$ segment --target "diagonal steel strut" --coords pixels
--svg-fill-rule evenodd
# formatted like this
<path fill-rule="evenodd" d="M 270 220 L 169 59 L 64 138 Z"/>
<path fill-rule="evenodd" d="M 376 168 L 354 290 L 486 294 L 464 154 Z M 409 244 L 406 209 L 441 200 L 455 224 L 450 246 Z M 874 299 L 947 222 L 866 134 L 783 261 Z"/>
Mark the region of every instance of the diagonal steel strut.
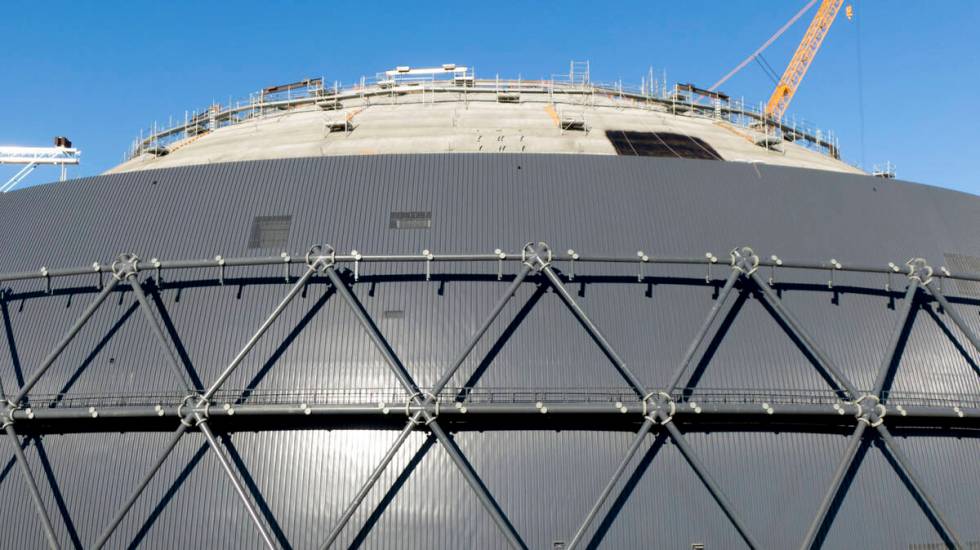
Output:
<path fill-rule="evenodd" d="M 384 471 L 396 455 L 400 448 L 414 431 L 415 425 L 421 415 L 417 413 L 413 417 L 414 421 L 410 421 L 400 433 L 382 459 L 359 490 L 352 501 L 345 509 L 340 518 L 332 529 L 324 543 L 319 547 L 323 550 L 328 549 L 336 540 L 367 495 L 380 478 Z"/>
<path fill-rule="evenodd" d="M 623 376 L 632 389 L 641 399 L 648 393 L 644 385 L 628 367 L 605 337 L 567 290 L 559 277 L 550 265 L 544 265 L 541 270 L 569 309 L 583 325 L 587 331 Z"/>
<path fill-rule="evenodd" d="M 65 335 L 43 361 L 36 371 L 23 385 L 18 391 L 15 397 L 8 401 L 16 405 L 22 401 L 60 355 L 97 310 L 113 290 L 120 280 L 113 276 L 69 329 Z"/>
<path fill-rule="evenodd" d="M 113 278 L 103 288 L 96 297 L 85 309 L 79 317 L 71 326 L 67 332 L 43 360 L 37 369 L 18 391 L 13 398 L 7 401 L 8 410 L 3 420 L 5 430 L 9 438 L 15 447 L 15 456 L 23 474 L 49 544 L 53 548 L 59 548 L 59 544 L 53 530 L 49 517 L 22 449 L 12 422 L 12 410 L 19 405 L 94 314 L 119 282 L 119 278 Z"/>
<path fill-rule="evenodd" d="M 590 526 L 626 470 L 629 464 L 654 425 L 651 420 L 645 419 L 633 439 L 625 455 L 583 521 L 568 545 L 568 550 L 574 550 L 582 540 Z"/>
<path fill-rule="evenodd" d="M 872 394 L 881 398 L 888 375 L 896 361 L 896 353 L 906 326 L 912 319 L 917 294 L 920 284 L 917 279 L 911 279 L 904 297 L 902 308 L 898 315 L 885 352 L 882 357 L 875 379 Z"/>
<path fill-rule="evenodd" d="M 235 475 L 219 444 L 206 422 L 207 418 L 197 414 L 195 419 L 197 425 L 205 436 L 212 451 L 216 454 L 220 464 L 242 500 L 249 515 L 263 539 L 270 548 L 276 548 L 265 526 L 259 518 L 257 512 L 245 493 L 240 481 Z M 134 291 L 140 304 L 142 312 L 150 325 L 160 345 L 165 351 L 169 360 L 168 364 L 186 391 L 190 392 L 196 389 L 188 379 L 180 367 L 177 359 L 169 345 L 168 341 L 155 317 L 140 283 L 137 277 L 137 272 L 133 271 L 126 277 Z"/>
<path fill-rule="evenodd" d="M 205 400 L 210 399 L 220 388 L 268 330 L 289 304 L 299 293 L 317 271 L 316 267 L 311 266 L 296 282 L 285 296 L 224 370 L 220 374 L 201 397 Z M 174 435 L 151 469 L 143 478 L 132 495 L 110 522 L 93 547 L 98 550 L 103 547 L 168 457 L 176 447 L 181 437 L 189 428 L 195 417 L 195 412 L 191 411 L 186 414 L 175 431 Z"/>
<path fill-rule="evenodd" d="M 827 519 L 831 506 L 840 496 L 844 478 L 850 470 L 859 450 L 866 428 L 877 420 L 866 417 L 858 417 L 857 426 L 849 438 L 846 449 L 818 508 L 817 512 L 806 533 L 801 548 L 807 550 L 813 547 Z M 910 280 L 902 304 L 902 308 L 898 314 L 885 351 L 882 356 L 875 378 L 875 386 L 872 395 L 876 400 L 882 389 L 891 366 L 894 362 L 897 348 L 902 334 L 910 318 L 918 286 L 918 280 Z"/>
<path fill-rule="evenodd" d="M 741 519 L 736 514 L 732 504 L 701 462 L 679 430 L 673 422 L 669 422 L 669 417 L 661 410 L 657 415 L 671 437 L 678 446 L 684 457 L 688 461 L 692 468 L 702 481 L 733 525 L 750 548 L 757 549 L 762 547 L 749 532 Z"/>
<path fill-rule="evenodd" d="M 192 383 L 187 376 L 186 372 L 182 369 L 178 360 L 155 316 L 140 282 L 134 274 L 128 281 L 139 303 L 141 311 L 152 330 L 161 348 L 164 352 L 166 356 L 166 363 L 185 390 L 189 390 L 195 389 Z"/>
<path fill-rule="evenodd" d="M 565 288 L 560 278 L 549 264 L 538 259 L 540 268 L 567 306 L 578 319 L 623 376 L 634 391 L 645 401 L 652 395 L 632 372 L 593 322 Z M 730 502 L 721 490 L 681 433 L 662 410 L 658 410 L 657 417 L 679 448 L 689 464 L 701 480 L 748 545 L 753 548 L 759 547 L 732 506 Z M 730 276 L 731 286 L 726 280 L 726 286 L 730 288 L 736 277 Z M 630 449 L 634 454 L 638 444 L 634 442 Z M 716 316 L 720 306 L 711 313 Z M 653 422 L 648 418 L 646 422 Z M 622 475 L 618 469 L 617 474 Z"/>
<path fill-rule="evenodd" d="M 829 486 L 808 529 L 801 546 L 804 550 L 808 550 L 813 547 L 827 519 L 831 506 L 840 496 L 844 478 L 850 470 L 859 450 L 865 430 L 872 422 L 867 418 L 858 418 L 857 427 L 849 438 L 848 444 Z M 876 376 L 874 389 L 871 395 L 876 396 L 880 395 L 891 366 L 894 362 L 897 348 L 906 325 L 910 319 L 918 284 L 918 280 L 911 280 L 907 290 L 884 354 L 882 356 Z"/>
<path fill-rule="evenodd" d="M 160 342 L 167 350 L 174 373 L 185 386 L 189 386 L 178 366 L 154 317 L 141 287 L 136 279 L 136 271 L 131 271 L 122 276 L 118 271 L 102 289 L 93 302 L 89 304 L 62 339 L 42 362 L 38 369 L 19 391 L 17 395 L 10 403 L 19 404 L 47 371 L 68 345 L 90 319 L 120 281 L 127 280 L 134 291 L 151 326 Z M 23 473 L 29 477 L 28 482 L 32 495 L 36 495 L 35 502 L 41 515 L 42 523 L 50 541 L 52 535 L 49 531 L 50 527 L 50 522 L 41 502 L 35 481 L 31 475 L 29 468 L 22 468 Z M 12 425 L 7 425 L 6 430 L 16 441 L 16 433 Z M 18 461 L 24 456 L 22 451 L 18 453 Z"/>
<path fill-rule="evenodd" d="M 868 426 L 875 427 L 902 473 L 911 483 L 912 491 L 926 507 L 925 512 L 934 519 L 942 536 L 956 546 L 961 547 L 957 536 L 936 506 L 911 468 L 904 454 L 883 424 L 885 411 L 879 404 L 888 376 L 896 362 L 896 355 L 905 329 L 914 316 L 917 294 L 922 285 L 920 276 L 910 271 L 909 283 L 904 298 L 902 308 L 897 316 L 891 335 L 877 371 L 872 392 L 858 399 L 858 403 L 868 397 L 875 403 L 873 408 L 859 416 L 857 426 L 850 438 L 845 453 L 819 506 L 816 516 L 810 525 L 803 541 L 801 548 L 808 550 L 814 546 L 821 531 L 824 527 L 830 509 L 834 502 L 841 497 L 844 478 L 851 469 L 861 466 L 853 463 L 859 449 L 864 432 Z"/>
<path fill-rule="evenodd" d="M 860 448 L 863 436 L 868 424 L 864 422 L 858 422 L 856 428 L 849 438 L 846 449 L 835 471 L 830 484 L 820 504 L 816 515 L 808 528 L 807 532 L 801 545 L 801 549 L 810 550 L 814 545 L 820 532 L 823 527 L 832 504 L 838 497 L 845 477 L 850 470 Z"/>
<path fill-rule="evenodd" d="M 782 301 L 757 272 L 752 272 L 748 275 L 755 282 L 757 287 L 761 290 L 766 300 L 780 318 L 804 346 L 807 352 L 814 357 L 821 368 L 831 375 L 841 388 L 846 389 L 851 399 L 857 399 L 860 393 L 856 385 L 844 375 L 816 343 Z"/>
<path fill-rule="evenodd" d="M 223 470 L 232 483 L 235 490 L 244 504 L 249 515 L 265 543 L 269 548 L 274 550 L 276 546 L 258 514 L 254 508 L 243 486 L 236 476 L 230 464 L 224 455 L 220 445 L 207 423 L 206 419 L 199 417 L 197 425 L 200 430 L 205 436 L 210 447 L 216 455 Z"/>
<path fill-rule="evenodd" d="M 123 505 L 112 518 L 91 548 L 98 550 L 102 548 L 137 501 L 147 486 L 162 466 L 188 429 L 188 425 L 181 423 L 164 448 L 164 452 L 159 455 L 149 470 L 137 485 L 134 491 Z"/>
<path fill-rule="evenodd" d="M 976 335 L 954 307 L 950 304 L 941 290 L 935 284 L 934 280 L 924 285 L 929 292 L 937 301 L 943 309 L 969 341 L 977 352 L 980 352 L 980 338 Z"/>
<path fill-rule="evenodd" d="M 441 429 L 436 417 L 423 407 L 420 411 L 424 422 L 446 451 L 508 542 L 512 547 L 521 549 L 526 547 L 511 523 L 451 438 Z M 374 345 L 382 355 L 387 365 L 403 387 L 411 396 L 420 395 L 420 389 L 400 362 L 363 307 L 331 264 L 323 270 L 363 327 Z"/>
<path fill-rule="evenodd" d="M 60 548 L 46 509 L 23 451 L 23 448 L 14 428 L 12 422 L 9 418 L 4 421 L 4 430 L 7 434 L 9 439 L 15 446 L 15 459 L 21 470 L 37 514 L 41 522 L 49 547 L 56 549 Z M 0 382 L 0 397 L 6 402 L 6 392 Z"/>
<path fill-rule="evenodd" d="M 910 464 L 905 455 L 884 425 L 879 420 L 875 426 L 885 445 L 904 475 L 911 483 L 912 490 L 925 506 L 927 514 L 934 518 L 942 536 L 948 541 L 953 542 L 955 546 L 962 547 L 958 537 L 932 499 L 925 490 L 917 475 L 912 469 Z M 923 275 L 919 275 L 914 270 L 910 274 L 910 282 L 906 293 L 902 312 L 896 322 L 888 348 L 880 366 L 872 394 L 881 399 L 887 378 L 892 366 L 896 363 L 895 356 L 903 331 L 914 315 L 917 292 L 922 284 Z M 920 266 L 925 266 L 924 260 Z"/>
<path fill-rule="evenodd" d="M 459 369 L 475 347 L 482 338 L 524 281 L 531 270 L 530 266 L 522 265 L 522 269 L 517 274 L 502 296 L 501 296 L 488 316 L 473 334 L 450 367 L 435 384 L 430 392 L 432 396 L 438 396 Z"/>
<path fill-rule="evenodd" d="M 50 548 L 58 550 L 60 545 L 54 532 L 53 528 L 42 499 L 17 435 L 12 423 L 6 422 L 4 428 L 6 433 L 14 448 L 16 460 L 21 470 L 39 519 L 41 520 L 41 525 Z"/>
<path fill-rule="evenodd" d="M 422 405 L 424 407 L 431 405 L 455 374 L 496 319 L 524 281 L 531 270 L 530 266 L 524 265 L 484 321 L 472 336 L 451 366 L 430 390 L 430 394 Z M 417 412 L 408 420 L 407 424 L 344 511 L 324 542 L 321 546 L 322 550 L 329 548 L 336 540 L 367 495 L 379 479 L 386 468 L 413 431 L 421 418 L 421 413 Z"/>
<path fill-rule="evenodd" d="M 692 363 L 697 350 L 705 340 L 709 330 L 728 298 L 741 273 L 737 270 L 733 269 L 722 288 L 716 300 L 691 343 L 688 347 L 682 360 L 671 377 L 667 385 L 667 393 L 671 394 L 676 390 L 684 374 Z"/>
<path fill-rule="evenodd" d="M 874 427 L 878 428 L 879 435 L 882 439 L 884 448 L 889 451 L 888 455 L 895 459 L 892 463 L 899 472 L 901 474 L 905 475 L 906 479 L 912 480 L 909 484 L 910 490 L 919 497 L 921 503 L 923 503 L 923 507 L 928 515 L 932 518 L 934 524 L 944 537 L 948 543 L 953 544 L 952 540 L 958 543 L 958 541 L 955 536 L 949 536 L 945 531 L 946 527 L 945 520 L 941 517 L 931 511 L 936 509 L 931 500 L 925 494 L 921 492 L 922 484 L 915 481 L 919 478 L 913 478 L 915 473 L 908 469 L 908 462 L 905 458 L 900 449 L 896 447 L 893 439 L 884 427 L 880 425 Z M 412 402 L 413 415 L 405 429 L 409 433 L 415 429 L 419 424 L 427 419 L 435 420 L 434 416 L 438 413 L 426 409 L 433 404 L 434 400 L 433 394 L 438 395 L 439 391 L 432 392 L 432 394 L 420 393 L 418 401 Z M 780 299 L 773 292 L 765 296 L 767 301 L 768 302 L 773 305 L 773 309 L 777 311 L 780 319 L 784 321 L 790 328 L 791 333 L 795 336 L 797 336 L 807 349 L 808 352 L 815 350 L 818 352 L 820 351 L 813 343 L 813 341 L 800 337 L 801 334 L 805 336 L 800 325 L 797 323 L 795 326 L 786 321 L 786 320 L 783 316 L 783 312 L 779 310 L 779 305 L 777 305 L 782 303 L 777 301 Z M 812 355 L 819 360 L 814 362 L 817 363 L 817 367 L 823 368 L 832 374 L 834 378 L 832 380 L 831 385 L 833 385 L 837 382 L 841 382 L 841 386 L 845 387 L 849 393 L 852 393 L 852 398 L 858 397 L 859 393 L 855 392 L 851 392 L 847 386 L 852 385 L 838 372 L 834 372 L 829 369 L 826 369 L 826 365 L 834 366 L 828 361 L 821 361 L 816 353 Z M 873 393 L 866 396 L 863 395 L 859 396 L 863 399 L 865 397 L 880 399 L 885 380 L 887 380 L 888 371 L 879 370 L 875 385 L 875 389 Z M 856 435 L 852 433 L 851 442 L 857 441 L 857 447 L 859 448 L 864 437 L 870 434 L 870 432 L 866 433 L 866 427 L 871 424 L 868 422 L 858 422 L 858 427 L 861 433 L 857 434 L 858 429 L 855 430 Z M 672 394 L 672 391 L 678 382 L 683 376 L 689 363 L 686 366 L 683 361 L 682 364 L 678 366 L 678 371 L 672 376 L 673 382 L 667 386 Z M 959 318 L 957 325 L 976 348 L 976 336 L 965 323 L 962 323 L 962 318 Z M 845 454 L 845 461 L 839 466 L 845 470 L 850 469 L 852 470 L 860 465 L 854 466 L 854 458 L 860 449 L 856 449 L 854 455 L 851 455 L 849 459 L 848 457 L 851 453 Z M 955 310 L 948 307 L 948 302 L 944 302 L 944 296 L 942 300 L 937 295 L 937 301 L 947 309 L 945 310 L 952 312 L 951 316 L 955 323 L 959 316 Z M 182 425 L 175 433 L 173 445 L 176 445 L 182 434 L 186 432 L 188 428 Z M 662 421 L 664 418 L 668 419 L 671 417 L 661 413 L 663 412 L 659 410 L 654 417 Z M 620 358 L 614 352 L 610 357 L 618 369 L 620 366 L 620 362 L 615 361 Z M 143 490 L 150 479 L 155 474 L 156 468 L 150 474 L 145 483 L 142 484 L 139 491 Z M 74 335 L 70 334 L 67 339 L 63 344 L 59 344 L 62 350 L 66 347 Z M 756 280 L 755 281 L 762 290 L 764 294 L 768 286 L 760 283 L 755 275 Z M 647 428 L 648 432 L 658 422 L 655 420 L 645 419 L 650 422 L 650 426 Z M 837 497 L 837 493 L 839 489 L 835 489 L 833 494 L 828 494 L 832 502 Z M 455 371 L 453 371 L 444 375 L 447 384 L 450 378 L 451 379 Z M 929 287 L 927 283 L 922 286 L 935 296 L 933 292 L 933 288 Z M 602 338 L 601 341 L 597 339 L 601 346 L 604 343 L 607 347 L 609 342 Z M 889 346 L 893 351 L 885 355 L 890 355 L 894 358 L 895 353 L 890 341 Z M 590 325 L 594 329 L 596 325 L 591 325 L 590 321 L 587 323 L 583 321 L 583 323 L 588 330 Z M 407 379 L 414 385 L 411 377 L 406 370 L 405 372 L 403 366 L 402 369 L 408 377 Z M 642 389 L 642 393 L 646 393 L 645 387 L 644 389 L 642 385 L 632 384 L 634 387 L 638 387 Z M 639 442 L 644 438 L 639 436 L 633 443 L 635 445 L 639 445 Z M 448 444 L 455 446 L 455 445 L 451 438 L 447 435 Z M 165 460 L 170 451 L 168 449 L 168 453 L 161 457 L 160 463 Z M 455 367 L 457 370 L 464 360 L 465 359 L 461 359 Z M 144 314 L 148 316 L 150 311 L 148 308 L 144 308 Z M 721 307 L 723 300 L 718 300 L 719 303 L 714 304 L 717 307 Z M 690 349 L 692 358 L 697 346 L 694 346 L 691 351 Z M 17 418 L 23 418 L 20 415 L 24 414 L 24 411 L 19 411 Z M 753 278 L 751 277 L 752 273 L 746 273 L 746 279 Z M 911 299 L 905 301 L 906 306 L 910 306 Z M 139 496 L 139 492 L 133 497 L 134 502 Z M 398 363 L 398 359 L 392 351 L 392 356 Z M 737 274 L 733 273 L 733 280 L 738 278 Z M 574 312 L 575 310 L 567 301 L 566 303 Z M 21 399 L 25 398 L 27 393 L 31 390 L 27 390 Z M 894 361 L 890 361 L 888 365 L 894 366 Z M 465 456 L 464 458 L 460 452 L 460 459 L 465 461 Z M 485 494 L 489 495 L 484 486 L 483 490 Z M 680 431 L 675 426 L 675 429 L 680 436 Z M 43 368 L 46 370 L 51 365 L 49 364 Z M 476 483 L 480 484 L 479 478 L 476 478 Z M 609 355 L 609 354 L 606 348 L 602 350 Z M 207 421 L 206 412 L 203 421 Z M 392 455 L 397 450 L 397 447 L 392 451 Z M 476 474 L 472 472 L 472 468 L 470 465 L 469 472 Z M 595 336 L 590 329 L 590 335 Z M 56 354 L 62 352 L 56 349 Z M 670 435 L 671 435 L 669 430 L 664 430 Z M 233 477 L 232 479 L 233 483 L 237 481 Z M 88 321 L 86 319 L 81 323 L 83 324 Z M 627 369 L 625 376 L 630 373 Z M 903 317 L 907 317 L 907 313 L 901 316 Z M 374 331 L 377 332 L 377 327 L 374 327 Z M 848 447 L 849 451 L 851 446 L 849 442 Z M 168 348 L 168 352 L 170 351 L 169 346 L 164 345 Z M 612 350 L 611 345 L 607 349 Z M 416 391 L 418 391 L 417 385 L 415 385 Z M 161 335 L 157 334 L 159 340 Z M 465 358 L 465 353 L 469 353 L 468 349 L 464 354 Z M 203 420 L 197 419 L 199 423 Z M 618 478 L 618 477 L 613 480 L 614 483 Z M 939 295 L 942 295 L 940 288 Z M 899 340 L 894 338 L 893 337 L 893 341 Z M 476 342 L 474 340 L 473 345 L 475 346 Z M 33 380 L 32 385 L 37 381 Z M 217 447 L 211 447 L 216 450 L 217 450 Z M 368 321 L 370 321 L 370 317 L 367 317 Z M 598 333 L 598 329 L 596 327 L 596 333 Z M 0 393 L 2 393 L 2 388 L 0 388 Z M 209 428 L 209 426 L 204 426 L 204 428 Z M 246 500 L 246 506 L 248 506 L 248 502 Z M 403 442 L 397 444 L 400 446 Z M 787 310 L 785 313 L 790 314 Z M 723 295 L 727 298 L 727 294 Z M 223 383 L 223 379 L 219 384 Z M 881 379 L 881 383 L 877 382 Z M 25 388 L 28 384 L 24 384 Z M 857 402 L 861 402 L 859 398 Z M 127 513 L 123 510 L 123 514 Z M 952 533 L 951 529 L 948 533 Z M 884 416 L 884 411 L 881 415 Z M 117 283 L 112 282 L 113 285 Z M 584 310 L 582 314 L 584 317 Z M 134 292 L 137 292 L 134 288 Z M 94 306 L 98 308 L 98 305 Z M 159 329 L 159 326 L 155 327 Z M 384 342 L 386 346 L 388 344 Z M 635 411 L 635 408 L 631 409 Z M 439 427 L 439 428 L 441 432 L 441 427 Z M 870 436 L 874 438 L 874 435 Z M 635 453 L 635 450 L 631 452 Z M 694 467 L 693 463 L 691 467 Z M 159 469 L 159 466 L 155 467 Z M 260 525 L 260 531 L 262 528 Z M 80 325 L 78 330 L 80 330 Z M 52 359 L 53 361 L 57 359 Z M 617 474 L 618 476 L 622 474 Z M 627 379 L 629 381 L 628 376 Z M 696 466 L 695 469 L 697 471 Z M 16 434 L 15 439 L 16 441 Z"/>
<path fill-rule="evenodd" d="M 655 424 L 651 418 L 645 418 L 643 422 L 613 475 L 602 491 L 591 509 L 568 545 L 569 550 L 576 548 L 583 538 L 602 507 L 625 472 L 628 465 L 640 447 L 640 445 Z M 667 387 L 667 394 L 671 394 L 676 390 L 681 378 L 691 363 L 697 350 L 705 339 L 711 326 L 725 303 L 739 275 L 738 270 L 732 270 L 716 300 L 688 348 L 683 358 L 673 374 Z"/>
<path fill-rule="evenodd" d="M 907 457 L 884 425 L 880 424 L 876 428 L 889 452 L 895 460 L 895 463 L 910 483 L 913 490 L 923 503 L 927 513 L 932 516 L 939 528 L 940 535 L 957 549 L 966 548 L 948 521 L 938 508 L 935 502 L 924 489 L 924 484 L 913 469 Z"/>

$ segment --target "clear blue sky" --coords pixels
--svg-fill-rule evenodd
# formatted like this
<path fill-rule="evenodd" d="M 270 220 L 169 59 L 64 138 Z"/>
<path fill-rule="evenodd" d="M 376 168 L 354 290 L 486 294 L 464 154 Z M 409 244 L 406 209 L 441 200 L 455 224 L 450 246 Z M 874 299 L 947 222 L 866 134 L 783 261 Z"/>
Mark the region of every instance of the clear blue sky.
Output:
<path fill-rule="evenodd" d="M 667 71 L 669 81 L 693 82 L 707 87 L 750 53 L 804 4 L 805 0 L 701 2 L 397 2 L 361 3 L 238 1 L 221 4 L 204 2 L 36 2 L 5 0 L 0 29 L 0 144 L 48 145 L 54 135 L 68 135 L 83 152 L 83 164 L 71 176 L 98 174 L 117 163 L 140 127 L 231 97 L 239 98 L 268 85 L 314 76 L 346 82 L 401 64 L 419 66 L 453 62 L 474 67 L 479 75 L 539 77 L 566 71 L 570 59 L 591 61 L 593 80 L 638 82 L 649 66 Z M 916 1 L 855 0 L 856 21 L 848 21 L 841 12 L 789 111 L 839 133 L 844 159 L 866 166 L 891 160 L 897 166 L 899 177 L 980 194 L 980 142 L 977 138 L 980 80 L 980 2 L 973 0 Z M 773 82 L 753 63 L 724 86 L 722 91 L 758 102 L 767 98 Z M 810 13 L 763 55 L 779 73 L 785 67 L 809 20 Z M 31 185 L 56 179 L 56 169 L 39 169 L 27 179 Z M 863 148 L 858 83 L 863 83 Z M 16 170 L 0 166 L 0 182 Z"/>

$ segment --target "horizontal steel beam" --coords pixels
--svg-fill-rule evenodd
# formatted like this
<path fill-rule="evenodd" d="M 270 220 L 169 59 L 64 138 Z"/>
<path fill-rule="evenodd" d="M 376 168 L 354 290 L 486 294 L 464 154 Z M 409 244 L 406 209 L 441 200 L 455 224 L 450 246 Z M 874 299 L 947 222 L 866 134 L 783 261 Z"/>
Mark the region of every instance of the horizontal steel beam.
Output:
<path fill-rule="evenodd" d="M 119 421 L 156 420 L 160 422 L 144 424 L 146 428 L 172 430 L 178 421 L 194 409 L 172 405 L 152 406 L 67 407 L 15 410 L 12 415 L 21 430 L 33 433 L 57 433 L 64 430 L 119 432 Z M 237 425 L 249 425 L 245 418 L 260 417 L 277 417 L 278 425 L 284 427 L 311 425 L 310 417 L 337 418 L 358 417 L 372 419 L 376 423 L 407 420 L 406 411 L 410 416 L 424 411 L 435 417 L 437 412 L 434 404 L 424 406 L 401 403 L 380 404 L 318 404 L 296 403 L 270 404 L 230 404 L 211 403 L 208 414 L 213 421 Z M 778 420 L 793 419 L 806 423 L 837 425 L 851 423 L 859 411 L 856 405 L 849 403 L 835 405 L 813 404 L 744 403 L 692 403 L 679 403 L 675 416 L 677 420 L 691 424 L 728 422 L 757 424 L 768 419 Z M 496 417 L 546 419 L 552 417 L 587 416 L 608 423 L 641 422 L 643 413 L 642 402 L 614 403 L 550 403 L 546 402 L 532 403 L 460 403 L 459 407 L 440 404 L 437 415 L 460 423 L 472 418 L 486 419 Z M 946 425 L 951 422 L 980 420 L 980 407 L 892 405 L 887 408 L 886 422 L 892 425 Z"/>
<path fill-rule="evenodd" d="M 336 254 L 331 259 L 337 264 L 384 263 L 458 263 L 463 262 L 520 264 L 524 261 L 520 253 L 430 253 L 369 255 L 351 252 L 347 254 Z M 176 260 L 144 260 L 138 265 L 141 272 L 151 272 L 179 269 L 217 269 L 233 267 L 280 265 L 304 265 L 308 262 L 304 253 L 285 254 L 278 256 L 256 257 L 241 257 Z M 633 264 L 699 266 L 717 265 L 717 258 L 712 261 L 703 255 L 688 257 L 645 255 L 609 256 L 593 255 L 573 254 L 555 254 L 552 259 L 553 263 L 576 264 L 588 263 L 597 264 Z M 829 261 L 792 261 L 780 260 L 760 260 L 759 267 L 789 270 L 826 271 L 905 276 L 893 266 L 833 263 Z M 85 266 L 53 269 L 41 268 L 31 271 L 0 273 L 0 282 L 21 280 L 42 279 L 97 274 L 112 274 L 111 263 L 94 262 Z M 938 277 L 946 279 L 980 282 L 980 273 L 958 272 L 949 272 Z"/>

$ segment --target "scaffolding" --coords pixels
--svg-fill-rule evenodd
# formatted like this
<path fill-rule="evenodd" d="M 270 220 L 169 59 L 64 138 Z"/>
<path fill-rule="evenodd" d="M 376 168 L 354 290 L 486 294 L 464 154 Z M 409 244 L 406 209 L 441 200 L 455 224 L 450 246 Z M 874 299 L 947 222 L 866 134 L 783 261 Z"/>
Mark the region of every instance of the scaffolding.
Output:
<path fill-rule="evenodd" d="M 322 77 L 267 88 L 252 94 L 246 100 L 211 106 L 201 112 L 185 113 L 184 121 L 161 128 L 154 124 L 136 139 L 125 156 L 127 160 L 145 154 L 161 154 L 169 147 L 190 138 L 225 127 L 283 113 L 306 106 L 317 106 L 325 110 L 338 110 L 350 105 L 367 105 L 376 100 L 391 103 L 434 103 L 438 95 L 445 101 L 471 102 L 520 103 L 535 100 L 585 109 L 596 105 L 596 95 L 613 99 L 623 108 L 641 109 L 721 121 L 747 129 L 761 126 L 777 140 L 785 138 L 839 160 L 839 148 L 832 133 L 796 121 L 774 122 L 766 118 L 763 106 L 755 107 L 731 100 L 723 94 L 698 88 L 688 84 L 668 90 L 665 77 L 658 83 L 651 70 L 638 86 L 621 82 L 605 83 L 592 81 L 589 61 L 572 61 L 567 74 L 552 75 L 549 79 L 530 79 L 477 78 L 474 68 L 449 64 L 428 68 L 401 66 L 377 74 L 371 79 L 363 77 L 351 86 L 336 81 L 331 89 L 324 88 Z M 702 92 L 711 94 L 717 101 L 704 105 L 698 103 Z M 656 87 L 662 92 L 659 98 L 653 91 Z"/>

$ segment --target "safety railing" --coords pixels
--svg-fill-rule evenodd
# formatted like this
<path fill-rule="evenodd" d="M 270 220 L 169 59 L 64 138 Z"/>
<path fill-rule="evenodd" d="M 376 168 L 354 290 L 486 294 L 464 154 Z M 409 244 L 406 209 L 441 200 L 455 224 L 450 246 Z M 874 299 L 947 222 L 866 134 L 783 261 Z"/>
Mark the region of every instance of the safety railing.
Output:
<path fill-rule="evenodd" d="M 492 387 L 447 387 L 435 397 L 441 405 L 510 404 L 531 404 L 536 403 L 563 404 L 628 403 L 637 401 L 637 397 L 630 389 L 591 387 L 518 388 Z M 352 405 L 403 404 L 412 397 L 401 388 L 316 388 L 274 389 L 232 388 L 216 392 L 210 402 L 217 404 L 282 405 Z M 722 404 L 831 405 L 843 403 L 838 393 L 830 390 L 808 390 L 772 388 L 756 389 L 687 387 L 675 390 L 670 396 L 678 403 Z M 166 392 L 30 394 L 28 402 L 32 408 L 149 407 L 180 402 L 187 392 Z M 882 399 L 893 405 L 920 407 L 955 407 L 980 410 L 980 395 L 965 393 L 931 393 L 903 391 L 882 391 Z"/>
<path fill-rule="evenodd" d="M 338 252 L 331 248 L 330 257 L 333 264 L 346 266 L 353 270 L 355 281 L 362 273 L 366 264 L 424 264 L 417 272 L 404 271 L 406 275 L 432 276 L 434 264 L 470 263 L 496 266 L 498 278 L 504 278 L 503 266 L 520 265 L 526 261 L 526 252 L 505 252 L 500 249 L 484 253 L 441 253 L 424 250 L 417 253 L 395 254 L 366 254 L 354 249 L 348 253 Z M 711 252 L 698 256 L 662 256 L 639 251 L 634 255 L 591 255 L 570 249 L 565 253 L 551 253 L 549 261 L 573 281 L 576 276 L 576 266 L 591 264 L 632 265 L 639 281 L 656 275 L 656 266 L 676 266 L 699 267 L 704 270 L 700 275 L 708 282 L 724 273 L 723 268 L 730 264 Z M 224 257 L 220 255 L 205 259 L 136 259 L 138 270 L 157 279 L 163 272 L 175 270 L 212 270 L 211 278 L 219 280 L 231 275 L 234 268 L 266 266 L 279 266 L 287 283 L 295 276 L 289 267 L 307 265 L 311 255 L 284 252 L 277 256 Z M 909 272 L 909 262 L 888 262 L 882 265 L 843 261 L 833 258 L 825 260 L 785 260 L 774 254 L 767 258 L 758 258 L 755 268 L 768 275 L 770 285 L 777 283 L 781 271 L 807 271 L 824 273 L 827 277 L 819 281 L 833 289 L 835 273 L 851 273 L 882 275 L 881 286 L 887 290 Z M 60 268 L 40 267 L 34 270 L 17 271 L 0 273 L 0 283 L 31 279 L 49 281 L 60 278 L 93 275 L 100 278 L 114 273 L 116 262 L 96 261 L 85 266 Z M 945 266 L 941 266 L 929 275 L 940 285 L 947 280 L 980 282 L 980 273 L 951 271 Z M 594 276 L 600 273 L 585 274 L 579 269 L 578 276 Z"/>
<path fill-rule="evenodd" d="M 199 111 L 187 112 L 175 121 L 172 116 L 165 125 L 154 124 L 140 132 L 123 159 L 127 160 L 148 152 L 156 152 L 173 143 L 227 126 L 252 121 L 268 116 L 279 116 L 297 107 L 315 105 L 342 106 L 342 101 L 372 98 L 396 97 L 399 104 L 432 102 L 432 94 L 442 93 L 455 94 L 455 101 L 479 101 L 481 97 L 495 103 L 499 92 L 539 95 L 549 102 L 582 105 L 571 98 L 594 98 L 598 96 L 619 100 L 616 106 L 639 109 L 652 109 L 677 115 L 702 116 L 708 118 L 721 118 L 738 127 L 757 129 L 761 126 L 765 133 L 804 145 L 835 158 L 839 157 L 839 147 L 833 131 L 821 129 L 796 118 L 774 121 L 768 118 L 761 103 L 755 105 L 742 99 L 703 105 L 692 95 L 681 94 L 664 86 L 656 93 L 647 85 L 625 85 L 621 82 L 606 83 L 565 79 L 526 79 L 476 78 L 474 72 L 468 72 L 464 78 L 444 77 L 409 77 L 393 78 L 380 74 L 374 78 L 364 78 L 353 84 L 334 83 L 333 87 L 325 87 L 321 84 L 270 94 L 255 92 L 245 99 L 231 100 L 225 105 L 213 105 Z"/>

